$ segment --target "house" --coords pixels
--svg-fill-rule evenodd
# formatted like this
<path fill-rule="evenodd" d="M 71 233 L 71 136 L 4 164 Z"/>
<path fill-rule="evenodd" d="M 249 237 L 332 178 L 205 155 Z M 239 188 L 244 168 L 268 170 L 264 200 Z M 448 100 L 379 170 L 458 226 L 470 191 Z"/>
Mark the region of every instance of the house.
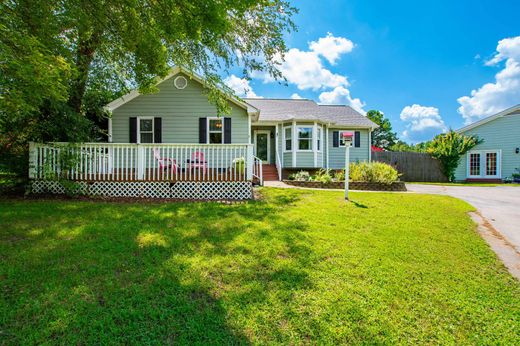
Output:
<path fill-rule="evenodd" d="M 309 170 L 322 168 L 341 169 L 345 167 L 345 147 L 340 133 L 348 131 L 355 133 L 350 155 L 351 161 L 371 161 L 371 132 L 377 125 L 350 107 L 342 105 L 319 105 L 312 100 L 274 99 L 239 99 L 229 95 L 227 100 L 232 113 L 219 118 L 215 106 L 208 101 L 203 78 L 178 67 L 156 85 L 159 91 L 153 94 L 141 94 L 134 90 L 104 107 L 113 114 L 109 120 L 108 143 L 85 143 L 72 149 L 79 157 L 77 165 L 68 171 L 56 164 L 61 149 L 49 144 L 33 144 L 31 159 L 34 167 L 30 172 L 35 180 L 42 180 L 44 162 L 52 161 L 56 175 L 65 173 L 70 179 L 86 182 L 88 188 L 100 193 L 124 194 L 133 189 L 136 195 L 163 196 L 194 199 L 217 199 L 221 198 L 242 199 L 251 197 L 251 187 L 254 182 L 262 183 L 266 179 L 280 179 L 291 171 L 304 169 Z"/>
<path fill-rule="evenodd" d="M 159 93 L 143 95 L 133 92 L 110 103 L 107 107 L 113 114 L 109 126 L 109 141 L 115 143 L 174 143 L 189 144 L 193 143 L 206 144 L 253 144 L 253 154 L 261 160 L 263 164 L 274 166 L 280 176 L 282 170 L 314 169 L 321 168 L 340 169 L 344 168 L 345 149 L 339 135 L 343 131 L 351 131 L 356 134 L 350 155 L 351 161 L 370 161 L 370 133 L 377 125 L 350 107 L 342 105 L 318 105 L 314 101 L 303 99 L 267 99 L 261 98 L 240 100 L 230 97 L 231 114 L 222 118 L 217 117 L 215 106 L 209 103 L 203 88 L 203 81 L 178 68 L 158 85 Z"/>
<path fill-rule="evenodd" d="M 462 134 L 478 136 L 483 142 L 464 155 L 456 171 L 455 176 L 456 180 L 461 181 L 500 181 L 511 176 L 518 169 L 520 169 L 520 104 L 488 117 L 467 126 L 457 131 Z"/>

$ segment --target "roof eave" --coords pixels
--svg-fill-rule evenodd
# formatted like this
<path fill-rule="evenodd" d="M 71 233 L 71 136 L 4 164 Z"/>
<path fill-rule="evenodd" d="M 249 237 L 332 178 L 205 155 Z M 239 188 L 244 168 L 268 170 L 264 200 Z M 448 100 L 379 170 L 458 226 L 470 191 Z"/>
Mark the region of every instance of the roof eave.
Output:
<path fill-rule="evenodd" d="M 489 116 L 485 118 L 475 122 L 455 131 L 455 132 L 460 133 L 462 133 L 485 124 L 492 121 L 496 119 L 517 111 L 520 111 L 520 104 L 518 104 L 502 111 L 494 115 Z"/>

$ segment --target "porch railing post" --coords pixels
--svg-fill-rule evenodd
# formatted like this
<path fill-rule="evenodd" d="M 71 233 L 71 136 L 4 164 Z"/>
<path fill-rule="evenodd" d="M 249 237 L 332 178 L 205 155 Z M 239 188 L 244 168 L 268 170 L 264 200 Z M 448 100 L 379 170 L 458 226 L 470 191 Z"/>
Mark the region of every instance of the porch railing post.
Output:
<path fill-rule="evenodd" d="M 253 153 L 253 145 L 248 143 L 246 151 L 247 152 L 246 159 L 246 179 L 247 181 L 251 181 L 252 180 L 253 172 L 253 166 L 254 162 Z"/>
<path fill-rule="evenodd" d="M 144 147 L 140 146 L 141 145 L 136 144 L 137 148 L 136 153 L 137 157 L 136 159 L 138 166 L 138 180 L 143 180 L 144 178 L 144 168 L 145 158 L 144 151 Z"/>

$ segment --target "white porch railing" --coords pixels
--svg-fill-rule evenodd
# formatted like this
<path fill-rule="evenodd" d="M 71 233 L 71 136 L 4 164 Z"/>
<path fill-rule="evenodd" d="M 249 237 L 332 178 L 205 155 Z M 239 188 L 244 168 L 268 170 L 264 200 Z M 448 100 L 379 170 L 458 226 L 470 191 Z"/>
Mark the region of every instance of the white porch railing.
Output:
<path fill-rule="evenodd" d="M 263 171 L 262 160 L 255 156 L 253 156 L 253 177 L 258 179 L 260 185 L 263 185 Z"/>
<path fill-rule="evenodd" d="M 251 144 L 220 144 L 216 145 L 192 144 L 128 144 L 106 143 L 50 143 L 46 144 L 30 143 L 30 168 L 29 177 L 35 179 L 52 179 L 59 178 L 82 181 L 249 181 L 253 180 L 254 168 L 253 149 Z"/>

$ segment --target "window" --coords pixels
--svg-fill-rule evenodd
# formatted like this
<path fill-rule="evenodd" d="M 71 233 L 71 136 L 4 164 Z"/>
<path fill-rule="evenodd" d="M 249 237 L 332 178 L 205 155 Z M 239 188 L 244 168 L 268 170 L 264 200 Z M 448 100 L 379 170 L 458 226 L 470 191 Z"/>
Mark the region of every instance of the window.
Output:
<path fill-rule="evenodd" d="M 208 118 L 209 123 L 208 128 L 208 143 L 211 144 L 219 144 L 223 143 L 223 119 L 219 118 Z"/>
<path fill-rule="evenodd" d="M 486 153 L 486 175 L 491 176 L 496 176 L 497 174 L 497 153 L 495 152 L 488 152 L 490 153 Z"/>
<path fill-rule="evenodd" d="M 140 142 L 138 143 L 154 143 L 154 119 L 152 118 L 139 118 L 139 129 L 138 129 Z"/>
<path fill-rule="evenodd" d="M 469 166 L 471 176 L 479 176 L 480 174 L 480 154 L 478 153 L 471 153 L 470 156 L 470 164 L 469 162 L 470 168 Z"/>
<path fill-rule="evenodd" d="M 322 133 L 322 129 L 321 127 L 317 127 L 317 150 L 320 151 L 321 151 L 321 147 Z"/>
<path fill-rule="evenodd" d="M 285 127 L 284 130 L 284 137 L 285 147 L 285 151 L 291 151 L 292 149 L 292 127 Z"/>
<path fill-rule="evenodd" d="M 350 133 L 354 134 L 354 132 L 352 131 L 347 130 L 343 131 L 338 131 L 339 141 L 339 147 L 345 147 L 345 136 L 341 135 L 344 133 Z M 352 144 L 353 146 L 353 143 Z"/>
<path fill-rule="evenodd" d="M 311 127 L 299 127 L 297 128 L 298 138 L 298 150 L 306 151 L 307 150 L 312 150 L 312 136 L 313 128 Z"/>

